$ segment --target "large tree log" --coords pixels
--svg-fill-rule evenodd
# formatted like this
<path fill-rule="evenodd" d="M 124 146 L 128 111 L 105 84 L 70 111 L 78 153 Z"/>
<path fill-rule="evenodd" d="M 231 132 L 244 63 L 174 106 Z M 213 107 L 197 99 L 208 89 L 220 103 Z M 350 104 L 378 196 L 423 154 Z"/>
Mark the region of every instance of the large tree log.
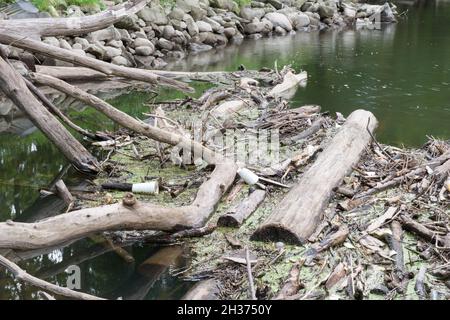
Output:
<path fill-rule="evenodd" d="M 131 68 L 112 64 L 85 56 L 79 55 L 69 50 L 59 48 L 14 32 L 6 33 L 0 32 L 0 43 L 13 46 L 28 51 L 41 54 L 52 58 L 93 69 L 101 72 L 109 76 L 117 76 L 140 81 L 152 84 L 157 84 L 174 88 L 185 91 L 191 92 L 194 90 L 184 83 L 176 80 L 167 78 L 156 74 L 148 70 Z"/>
<path fill-rule="evenodd" d="M 115 6 L 110 9 L 94 15 L 80 17 L 58 18 L 21 19 L 4 20 L 0 20 L 0 33 L 6 34 L 13 32 L 33 37 L 46 36 L 55 36 L 80 35 L 105 28 L 121 20 L 127 16 L 138 12 L 145 7 L 147 0 L 135 0 L 137 1 L 128 2 Z"/>
<path fill-rule="evenodd" d="M 323 152 L 319 155 L 317 160 L 301 178 L 297 185 L 287 194 L 278 207 L 258 229 L 252 235 L 252 240 L 264 240 L 283 241 L 295 244 L 303 244 L 314 231 L 321 219 L 325 208 L 333 194 L 333 189 L 339 185 L 344 177 L 351 171 L 353 166 L 358 162 L 363 151 L 371 140 L 371 136 L 367 130 L 374 131 L 377 125 L 377 120 L 370 111 L 356 110 L 349 117 L 345 123 Z"/>
<path fill-rule="evenodd" d="M 83 172 L 90 173 L 98 172 L 98 162 L 84 147 L 81 143 L 76 140 L 66 129 L 63 125 L 56 120 L 53 116 L 37 99 L 29 90 L 26 84 L 20 75 L 4 60 L 0 56 L 0 88 L 22 111 L 26 113 L 33 123 L 37 127 L 49 138 L 71 163 L 79 170 Z"/>

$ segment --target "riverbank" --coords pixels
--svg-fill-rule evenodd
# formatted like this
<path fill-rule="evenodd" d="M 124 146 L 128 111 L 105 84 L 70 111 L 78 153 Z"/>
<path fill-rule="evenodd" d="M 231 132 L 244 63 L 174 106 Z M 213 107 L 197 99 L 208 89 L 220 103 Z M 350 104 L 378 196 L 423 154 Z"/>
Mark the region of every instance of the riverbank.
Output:
<path fill-rule="evenodd" d="M 77 53 L 119 65 L 151 69 L 162 69 L 167 65 L 167 61 L 179 60 L 187 55 L 206 51 L 232 43 L 239 43 L 245 38 L 257 39 L 262 37 L 281 36 L 298 32 L 305 32 L 330 28 L 339 28 L 357 25 L 372 29 L 377 27 L 377 23 L 391 23 L 396 21 L 397 11 L 387 3 L 383 5 L 373 5 L 348 2 L 340 2 L 316 0 L 312 1 L 270 0 L 264 2 L 252 1 L 246 5 L 240 6 L 232 0 L 179 0 L 173 3 L 162 5 L 157 1 L 153 1 L 136 14 L 132 14 L 113 26 L 79 37 L 46 37 L 42 41 L 54 46 L 71 50 Z M 50 65 L 68 65 L 54 60 L 45 58 L 42 63 Z M 72 7 L 70 15 L 85 15 L 81 10 Z"/>

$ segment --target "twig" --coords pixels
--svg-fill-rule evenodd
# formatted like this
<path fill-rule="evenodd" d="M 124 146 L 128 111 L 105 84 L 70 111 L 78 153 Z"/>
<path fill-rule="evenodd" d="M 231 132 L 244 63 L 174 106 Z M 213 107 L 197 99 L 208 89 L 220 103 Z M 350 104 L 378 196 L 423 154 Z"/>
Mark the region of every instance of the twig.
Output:
<path fill-rule="evenodd" d="M 251 299 L 253 300 L 257 300 L 256 295 L 252 273 L 251 262 L 250 264 L 249 250 L 247 246 L 245 250 L 246 252 L 246 260 L 247 268 L 248 280 L 250 289 Z"/>

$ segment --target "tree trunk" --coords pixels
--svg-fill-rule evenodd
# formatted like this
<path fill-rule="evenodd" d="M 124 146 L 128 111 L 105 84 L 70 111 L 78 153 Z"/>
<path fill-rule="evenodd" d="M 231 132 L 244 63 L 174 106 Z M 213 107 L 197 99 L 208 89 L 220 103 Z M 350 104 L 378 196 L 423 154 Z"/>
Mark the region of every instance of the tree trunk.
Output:
<path fill-rule="evenodd" d="M 94 173 L 98 172 L 98 162 L 84 147 L 81 143 L 76 140 L 66 129 L 63 125 L 56 120 L 53 116 L 37 99 L 29 90 L 26 84 L 19 74 L 4 60 L 0 57 L 0 88 L 22 111 L 26 113 L 35 126 L 39 128 L 56 146 L 73 165 L 79 170 L 86 173 Z"/>
<path fill-rule="evenodd" d="M 317 160 L 301 178 L 297 185 L 290 190 L 278 207 L 260 227 L 252 235 L 252 240 L 264 240 L 283 241 L 288 243 L 299 244 L 305 243 L 306 239 L 312 234 L 322 218 L 323 212 L 333 194 L 333 189 L 339 185 L 344 177 L 349 173 L 359 160 L 362 153 L 371 140 L 371 136 L 367 130 L 374 131 L 377 125 L 377 120 L 370 111 L 356 110 L 349 117 L 341 129 L 332 140 L 324 151 L 319 155 Z"/>

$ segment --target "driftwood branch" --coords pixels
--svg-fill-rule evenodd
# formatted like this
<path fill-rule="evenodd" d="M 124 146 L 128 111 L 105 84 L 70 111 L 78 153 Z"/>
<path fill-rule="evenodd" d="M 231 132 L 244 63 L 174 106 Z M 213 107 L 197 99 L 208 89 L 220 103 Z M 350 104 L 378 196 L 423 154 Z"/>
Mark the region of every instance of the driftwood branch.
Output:
<path fill-rule="evenodd" d="M 17 265 L 11 261 L 0 255 L 0 264 L 12 273 L 16 279 L 32 285 L 46 291 L 62 296 L 74 299 L 89 300 L 104 300 L 104 299 L 91 295 L 79 292 L 66 288 L 61 287 L 35 277 L 29 274 Z"/>

